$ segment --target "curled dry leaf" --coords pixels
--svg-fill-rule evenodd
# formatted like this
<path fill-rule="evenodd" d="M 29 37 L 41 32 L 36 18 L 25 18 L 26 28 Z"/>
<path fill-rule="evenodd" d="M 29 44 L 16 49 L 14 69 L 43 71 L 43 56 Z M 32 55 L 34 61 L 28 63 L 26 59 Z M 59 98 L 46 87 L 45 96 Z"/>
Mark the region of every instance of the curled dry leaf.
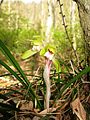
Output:
<path fill-rule="evenodd" d="M 75 113 L 80 120 L 86 120 L 86 110 L 85 112 L 84 108 L 81 103 L 79 98 L 78 98 L 72 102 L 71 105 L 72 108 L 74 113 Z"/>
<path fill-rule="evenodd" d="M 28 102 L 24 101 L 22 102 L 21 103 L 20 110 L 31 110 L 32 112 L 33 108 L 33 102 L 31 101 Z"/>

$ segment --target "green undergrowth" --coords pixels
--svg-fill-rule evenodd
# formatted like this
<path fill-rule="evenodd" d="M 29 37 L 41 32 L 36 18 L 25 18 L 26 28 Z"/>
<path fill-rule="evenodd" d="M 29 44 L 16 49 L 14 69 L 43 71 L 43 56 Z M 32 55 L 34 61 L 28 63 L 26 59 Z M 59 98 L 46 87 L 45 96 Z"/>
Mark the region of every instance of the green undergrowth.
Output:
<path fill-rule="evenodd" d="M 76 68 L 73 73 L 73 71 L 70 66 L 69 66 L 63 61 L 61 65 L 60 63 L 60 67 L 63 69 L 59 72 L 57 72 L 54 67 L 51 71 L 50 77 L 51 83 L 51 94 L 50 107 L 53 108 L 53 107 L 56 108 L 56 111 L 62 108 L 64 104 L 68 102 L 68 104 L 74 100 L 81 94 L 81 97 L 83 100 L 82 96 L 83 86 L 83 82 L 85 77 L 90 71 L 90 67 L 87 66 L 82 69 L 80 69 Z M 40 111 L 44 110 L 44 105 L 46 89 L 45 83 L 43 79 L 43 75 L 40 74 L 39 76 L 34 76 L 34 78 L 33 82 L 30 82 L 27 77 L 27 76 L 24 71 L 23 71 L 18 63 L 18 62 L 14 57 L 9 50 L 1 40 L 0 41 L 0 50 L 5 57 L 12 65 L 15 69 L 15 71 L 11 68 L 10 67 L 7 62 L 5 62 L 2 60 L 0 60 L 0 65 L 7 69 L 10 74 L 10 75 L 14 76 L 16 80 L 17 80 L 21 83 L 21 87 L 18 89 L 13 89 L 13 86 L 12 89 L 7 90 L 7 93 L 1 94 L 2 92 L 2 88 L 0 91 L 0 99 L 4 99 L 2 100 L 4 101 L 12 97 L 14 93 L 15 94 L 21 96 L 23 96 L 23 99 L 30 100 L 31 100 L 36 108 Z M 12 112 L 10 114 L 10 111 L 18 111 L 17 112 L 21 109 L 17 108 L 16 109 L 16 104 L 12 99 L 10 103 L 10 100 L 9 103 L 4 103 L 0 101 L 0 111 L 2 111 L 2 110 L 7 112 L 7 114 L 13 115 Z M 60 99 L 62 101 L 64 101 L 59 104 Z M 32 73 L 31 75 L 28 76 L 32 76 Z M 3 112 L 2 114 L 4 115 Z M 69 107 L 70 109 L 70 106 Z"/>

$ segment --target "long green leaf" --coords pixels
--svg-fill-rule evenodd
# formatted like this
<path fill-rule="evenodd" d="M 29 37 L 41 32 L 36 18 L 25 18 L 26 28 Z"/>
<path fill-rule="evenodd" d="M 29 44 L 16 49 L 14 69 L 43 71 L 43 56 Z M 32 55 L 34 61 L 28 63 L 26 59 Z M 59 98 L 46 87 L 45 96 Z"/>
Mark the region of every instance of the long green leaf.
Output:
<path fill-rule="evenodd" d="M 17 81 L 18 79 L 24 87 L 30 91 L 27 92 L 31 95 L 33 102 L 35 99 L 35 97 L 37 101 L 40 108 L 41 108 L 41 105 L 35 93 L 34 94 L 34 90 L 25 83 L 24 80 L 19 77 L 17 73 L 12 70 L 8 65 L 1 60 L 0 59 L 0 64 L 6 68 L 16 79 L 17 77 Z"/>
<path fill-rule="evenodd" d="M 60 92 L 56 99 L 60 98 L 64 91 L 68 88 L 74 83 L 79 80 L 80 80 L 81 77 L 89 72 L 90 72 L 90 67 L 87 67 L 79 73 L 77 73 L 79 74 L 73 77 L 75 78 L 71 79 L 68 83 L 66 83 Z"/>
<path fill-rule="evenodd" d="M 0 64 L 6 68 L 13 76 L 14 74 L 15 79 L 16 77 L 18 81 L 19 80 L 22 85 L 27 89 L 28 89 L 28 87 L 24 81 L 24 80 L 19 77 L 17 73 L 13 71 L 10 67 L 1 60 L 0 59 Z M 35 95 L 32 89 L 30 88 L 29 87 L 30 91 L 30 94 L 34 96 L 32 96 L 33 100 L 34 100 L 36 96 Z"/>
<path fill-rule="evenodd" d="M 32 96 L 32 100 L 34 101 L 36 97 L 37 103 L 38 101 L 38 106 L 41 107 L 41 105 L 38 99 L 31 86 L 31 83 L 29 81 L 21 68 L 18 63 L 10 52 L 8 48 L 4 45 L 4 44 L 0 39 L 0 49 L 5 56 L 12 64 L 20 74 L 22 78 L 22 79 L 11 69 L 9 69 L 11 68 L 2 61 L 0 61 L 3 66 L 12 74 L 25 86 L 25 88 L 29 90 L 28 93 Z"/>
<path fill-rule="evenodd" d="M 18 63 L 10 52 L 8 48 L 4 45 L 4 44 L 0 39 L 0 46 L 1 50 L 3 53 L 13 65 L 20 74 L 21 76 L 25 81 L 28 86 L 30 83 L 27 78 L 23 71 L 19 65 Z"/>
<path fill-rule="evenodd" d="M 23 79 L 20 78 L 17 73 L 12 70 L 8 65 L 1 60 L 0 59 L 0 64 L 6 68 L 14 77 L 18 79 L 21 84 L 25 87 L 26 87 L 26 84 Z"/>

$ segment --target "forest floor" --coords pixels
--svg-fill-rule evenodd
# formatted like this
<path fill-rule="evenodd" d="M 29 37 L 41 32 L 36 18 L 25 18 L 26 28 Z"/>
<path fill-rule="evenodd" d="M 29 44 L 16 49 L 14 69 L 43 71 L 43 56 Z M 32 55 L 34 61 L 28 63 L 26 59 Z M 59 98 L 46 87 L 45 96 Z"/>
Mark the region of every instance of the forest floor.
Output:
<path fill-rule="evenodd" d="M 0 104 L 1 102 L 9 104 L 7 103 L 10 101 L 12 101 L 16 103 L 16 107 L 20 109 L 20 110 L 18 113 L 17 111 L 13 113 L 12 110 L 8 112 L 7 117 L 10 113 L 11 116 L 6 119 L 6 115 L 5 116 L 1 114 L 0 115 L 0 119 L 3 120 L 5 119 L 6 120 L 86 120 L 87 112 L 86 111 L 88 108 L 88 113 L 89 115 L 90 107 L 90 96 L 88 93 L 89 88 L 87 84 L 84 85 L 84 88 L 80 89 L 80 90 L 78 93 L 78 95 L 74 96 L 76 99 L 71 100 L 72 94 L 71 96 L 71 91 L 73 91 L 73 89 L 68 88 L 67 92 L 62 96 L 62 98 L 56 100 L 56 103 L 54 103 L 54 101 L 53 96 L 57 96 L 55 95 L 59 93 L 56 93 L 55 84 L 55 83 L 52 84 L 51 89 L 53 95 L 52 96 L 50 100 L 50 112 L 47 112 L 47 109 L 40 109 L 36 107 L 37 103 L 38 102 L 33 103 L 33 101 L 31 100 L 29 100 L 23 96 L 17 93 L 12 93 L 13 90 L 18 91 L 23 88 L 23 87 L 19 81 L 14 77 L 6 70 L 2 67 L 1 66 L 0 73 L 0 94 L 4 94 L 4 95 L 8 96 L 7 99 L 0 99 Z M 40 96 L 41 102 L 43 102 L 42 104 L 44 104 L 44 93 L 42 95 L 41 91 L 43 90 L 38 90 L 38 86 L 37 81 L 38 79 L 40 82 L 42 72 L 39 76 L 39 69 L 33 72 L 29 72 L 31 71 L 29 65 L 30 67 L 29 62 L 25 61 L 20 61 L 20 65 L 23 70 L 24 70 L 26 75 L 27 75 L 28 80 L 32 83 L 33 88 L 37 94 L 38 93 Z M 77 86 L 77 89 L 80 84 L 79 82 L 78 85 L 76 84 L 73 86 Z M 23 90 L 19 91 L 22 93 L 27 92 Z M 14 70 L 13 66 L 9 66 L 13 69 Z M 40 91 L 40 93 L 36 92 L 39 91 Z M 88 118 L 87 120 L 89 120 L 89 116 Z M 39 88 L 42 89 L 42 88 L 43 87 Z M 62 76 L 65 77 L 67 76 Z M 74 91 L 75 92 L 76 88 Z M 85 91 L 84 89 L 85 87 Z M 82 94 L 81 92 L 82 90 Z M 53 105 L 54 104 L 56 105 Z M 84 109 L 85 108 L 87 109 Z"/>

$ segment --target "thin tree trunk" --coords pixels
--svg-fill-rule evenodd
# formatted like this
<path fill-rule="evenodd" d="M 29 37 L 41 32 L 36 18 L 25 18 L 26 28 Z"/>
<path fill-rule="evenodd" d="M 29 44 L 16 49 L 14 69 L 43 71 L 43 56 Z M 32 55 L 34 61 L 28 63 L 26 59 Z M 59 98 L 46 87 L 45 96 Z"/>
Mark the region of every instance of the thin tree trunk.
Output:
<path fill-rule="evenodd" d="M 90 66 L 90 0 L 73 0 L 77 3 L 78 9 L 80 20 L 81 26 L 83 31 L 85 42 L 85 49 L 86 53 L 85 51 L 86 55 L 86 65 L 89 66 Z M 87 80 L 90 80 L 90 73 L 88 73 L 87 78 Z"/>
<path fill-rule="evenodd" d="M 70 19 L 71 23 L 71 29 L 72 37 L 73 47 L 76 52 L 76 44 L 75 31 L 75 15 L 76 3 L 72 1 L 71 2 L 71 21 Z"/>
<path fill-rule="evenodd" d="M 54 8 L 54 0 L 53 1 L 51 0 L 46 1 L 48 2 L 48 15 L 46 23 L 46 34 L 45 32 L 46 38 L 46 42 L 49 43 L 52 41 L 52 34 L 51 29 L 54 27 L 55 23 L 55 15 L 54 11 L 55 13 Z"/>
<path fill-rule="evenodd" d="M 16 0 L 16 9 L 17 7 L 16 14 L 16 25 L 15 26 L 17 30 L 19 27 L 19 12 L 18 7 L 20 7 L 18 4 L 18 0 Z"/>
<path fill-rule="evenodd" d="M 3 5 L 1 4 L 5 1 L 4 0 L 0 0 L 0 5 Z"/>
<path fill-rule="evenodd" d="M 10 19 L 11 7 L 11 2 L 12 1 L 8 0 L 8 15 L 9 13 L 8 22 L 8 28 L 10 28 Z"/>
<path fill-rule="evenodd" d="M 43 33 L 41 33 L 43 37 L 45 30 L 45 25 L 46 13 L 46 5 L 45 7 L 46 3 L 44 0 L 42 0 L 41 3 L 41 21 L 42 31 L 41 32 Z"/>

